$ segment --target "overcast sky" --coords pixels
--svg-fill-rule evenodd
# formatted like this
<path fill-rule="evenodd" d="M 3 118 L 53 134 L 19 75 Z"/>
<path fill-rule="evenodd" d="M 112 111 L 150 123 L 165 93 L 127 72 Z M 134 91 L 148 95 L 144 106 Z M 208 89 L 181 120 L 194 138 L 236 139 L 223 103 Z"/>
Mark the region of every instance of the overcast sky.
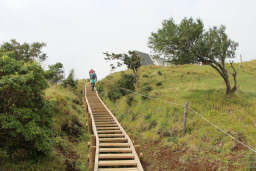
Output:
<path fill-rule="evenodd" d="M 23 42 L 30 42 L 41 41 L 47 43 L 47 48 L 44 49 L 47 53 L 49 57 L 45 65 L 63 62 L 67 74 L 73 67 L 77 78 L 87 78 L 89 69 L 94 68 L 101 79 L 111 72 L 108 65 L 104 60 L 103 51 L 116 52 L 126 52 L 129 50 L 137 50 L 149 53 L 150 49 L 147 47 L 148 37 L 160 27 L 163 20 L 172 17 L 178 22 L 184 17 L 188 17 L 201 18 L 207 27 L 211 26 L 224 24 L 227 28 L 227 32 L 231 38 L 239 43 L 238 55 L 242 54 L 244 60 L 249 60 L 256 59 L 255 41 L 256 37 L 256 1 L 254 0 L 71 0 L 0 0 L 0 43 L 14 39 Z"/>

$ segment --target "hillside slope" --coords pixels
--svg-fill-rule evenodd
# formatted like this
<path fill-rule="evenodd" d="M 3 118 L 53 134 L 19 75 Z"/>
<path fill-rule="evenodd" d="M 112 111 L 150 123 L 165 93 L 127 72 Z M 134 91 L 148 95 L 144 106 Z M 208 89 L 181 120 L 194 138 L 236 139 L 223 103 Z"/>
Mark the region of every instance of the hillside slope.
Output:
<path fill-rule="evenodd" d="M 172 66 L 168 67 L 150 66 L 141 67 L 139 71 L 139 88 L 136 88 L 135 92 L 122 96 L 121 90 L 118 86 L 118 82 L 124 74 L 132 74 L 128 71 L 115 73 L 107 77 L 99 83 L 97 87 L 102 98 L 107 105 L 117 117 L 130 136 L 134 139 L 136 144 L 140 144 L 144 152 L 144 156 L 142 160 L 147 171 L 178 169 L 179 170 L 199 170 L 203 169 L 210 170 L 216 169 L 220 170 L 233 169 L 241 170 L 255 167 L 256 155 L 245 147 L 230 138 L 205 121 L 202 116 L 237 139 L 256 148 L 256 120 L 256 61 L 250 61 L 242 64 L 238 74 L 238 79 L 239 89 L 233 96 L 225 96 L 225 86 L 224 82 L 217 72 L 208 66 L 188 65 Z M 189 106 L 199 112 L 201 116 L 190 109 L 188 114 L 186 135 L 182 135 L 184 104 L 189 102 Z M 114 96 L 117 98 L 113 100 L 109 98 Z"/>
<path fill-rule="evenodd" d="M 61 86 L 52 85 L 46 90 L 45 94 L 45 98 L 51 101 L 54 106 L 54 110 L 53 125 L 55 134 L 54 141 L 54 146 L 51 152 L 48 156 L 42 158 L 37 162 L 32 160 L 26 159 L 19 159 L 15 157 L 10 160 L 4 152 L 0 151 L 0 170 L 8 170 L 12 171 L 21 170 L 44 170 L 48 171 L 57 170 L 78 171 L 80 170 L 87 171 L 87 166 L 88 148 L 87 143 L 89 139 L 89 134 L 85 126 L 85 112 L 82 106 L 82 97 L 83 93 L 82 90 L 84 86 L 85 82 L 81 80 L 82 81 L 78 81 L 78 89 L 64 88 Z"/>

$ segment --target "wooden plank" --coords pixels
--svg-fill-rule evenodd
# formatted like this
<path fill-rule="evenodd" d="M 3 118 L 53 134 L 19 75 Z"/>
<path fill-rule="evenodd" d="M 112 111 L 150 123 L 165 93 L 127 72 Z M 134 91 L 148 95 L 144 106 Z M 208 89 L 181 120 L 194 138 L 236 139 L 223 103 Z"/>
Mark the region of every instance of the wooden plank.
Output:
<path fill-rule="evenodd" d="M 109 161 L 99 161 L 98 165 L 99 167 L 110 166 L 137 166 L 137 164 L 135 160 L 113 160 Z"/>
<path fill-rule="evenodd" d="M 125 153 L 123 152 L 129 153 L 127 152 L 131 152 L 133 151 L 129 148 L 100 148 L 99 150 L 100 154 L 102 152 L 116 152 Z"/>
<path fill-rule="evenodd" d="M 103 131 L 98 131 L 98 134 L 111 133 L 122 133 L 122 131 L 118 130 L 105 130 Z"/>
<path fill-rule="evenodd" d="M 99 146 L 102 147 L 129 147 L 129 144 L 127 143 L 100 143 Z"/>
<path fill-rule="evenodd" d="M 111 124 L 115 124 L 115 122 L 113 121 L 95 121 L 96 124 L 106 124 L 104 123 Z"/>
<path fill-rule="evenodd" d="M 99 141 L 102 142 L 112 142 L 116 143 L 121 142 L 125 142 L 129 141 L 125 138 L 100 138 Z"/>
<path fill-rule="evenodd" d="M 138 168 L 99 168 L 98 171 L 139 171 Z"/>
<path fill-rule="evenodd" d="M 101 138 L 106 137 L 126 137 L 122 134 L 99 134 L 98 137 L 103 137 Z"/>
<path fill-rule="evenodd" d="M 134 159 L 134 155 L 130 153 L 126 153 L 128 154 L 99 154 L 99 159 Z"/>
<path fill-rule="evenodd" d="M 118 127 L 97 127 L 97 130 L 120 130 L 120 128 Z"/>
<path fill-rule="evenodd" d="M 118 125 L 116 124 L 100 124 L 96 125 L 96 127 L 114 127 Z"/>

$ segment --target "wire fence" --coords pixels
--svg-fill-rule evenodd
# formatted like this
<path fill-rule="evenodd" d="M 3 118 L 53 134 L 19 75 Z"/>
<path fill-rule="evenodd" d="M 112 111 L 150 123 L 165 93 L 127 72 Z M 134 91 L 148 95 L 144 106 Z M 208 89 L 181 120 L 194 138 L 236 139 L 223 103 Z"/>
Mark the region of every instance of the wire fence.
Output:
<path fill-rule="evenodd" d="M 188 109 L 192 112 L 198 116 L 210 125 L 220 132 L 229 137 L 236 142 L 240 144 L 249 150 L 256 154 L 256 150 L 252 146 L 245 143 L 239 140 L 229 133 L 221 128 L 217 125 L 211 122 L 210 120 L 203 116 L 203 114 L 197 111 L 191 107 L 189 105 Z M 121 89 L 131 93 L 139 96 L 144 97 L 151 99 L 157 99 L 157 97 L 154 97 L 150 96 L 140 93 L 134 91 L 126 88 L 120 87 L 119 88 Z M 177 106 L 184 107 L 184 104 L 181 104 L 169 101 L 163 100 L 166 104 L 172 104 Z M 116 104 L 116 106 L 115 107 L 119 109 Z"/>

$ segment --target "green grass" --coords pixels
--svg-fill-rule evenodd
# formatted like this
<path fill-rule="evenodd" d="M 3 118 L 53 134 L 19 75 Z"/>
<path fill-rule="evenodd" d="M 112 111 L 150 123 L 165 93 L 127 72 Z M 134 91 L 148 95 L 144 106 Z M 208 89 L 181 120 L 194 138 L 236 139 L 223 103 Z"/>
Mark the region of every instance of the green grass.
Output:
<path fill-rule="evenodd" d="M 154 66 L 144 66 L 139 69 L 139 88 L 137 88 L 136 93 L 145 93 L 144 88 L 149 86 L 153 89 L 145 94 L 154 98 L 145 99 L 136 94 L 130 94 L 122 97 L 114 103 L 107 98 L 107 94 L 110 88 L 114 86 L 119 79 L 122 72 L 115 73 L 102 80 L 99 85 L 103 88 L 102 96 L 104 101 L 107 105 L 115 114 L 129 134 L 129 135 L 142 144 L 149 142 L 153 143 L 158 142 L 158 149 L 166 147 L 176 150 L 185 150 L 186 154 L 179 156 L 184 162 L 189 162 L 189 158 L 196 156 L 193 160 L 199 162 L 205 160 L 220 169 L 230 168 L 240 170 L 250 167 L 248 163 L 256 163 L 256 155 L 254 155 L 246 148 L 238 144 L 229 137 L 222 133 L 205 121 L 198 115 L 190 110 L 188 114 L 187 125 L 187 132 L 185 136 L 182 135 L 184 104 L 188 101 L 190 107 L 201 113 L 207 119 L 239 140 L 251 146 L 256 149 L 256 81 L 256 61 L 250 61 L 242 64 L 238 74 L 238 79 L 239 89 L 234 95 L 228 96 L 225 95 L 225 83 L 215 70 L 208 66 L 188 65 L 182 65 L 166 67 Z M 134 99 L 130 107 L 127 103 L 127 99 L 132 97 Z M 124 73 L 131 73 L 129 70 Z"/>
<path fill-rule="evenodd" d="M 60 86 L 53 85 L 46 89 L 45 93 L 45 97 L 51 101 L 55 104 L 55 114 L 53 118 L 54 122 L 53 126 L 56 133 L 54 148 L 49 155 L 41 159 L 36 163 L 32 161 L 26 160 L 22 161 L 13 159 L 9 159 L 5 153 L 0 151 L 1 169 L 6 170 L 45 170 L 78 170 L 87 171 L 87 164 L 88 148 L 87 143 L 89 139 L 89 134 L 85 126 L 85 112 L 82 106 L 82 89 L 85 83 L 83 80 L 78 82 L 78 88 L 74 90 L 70 88 L 63 88 Z"/>

